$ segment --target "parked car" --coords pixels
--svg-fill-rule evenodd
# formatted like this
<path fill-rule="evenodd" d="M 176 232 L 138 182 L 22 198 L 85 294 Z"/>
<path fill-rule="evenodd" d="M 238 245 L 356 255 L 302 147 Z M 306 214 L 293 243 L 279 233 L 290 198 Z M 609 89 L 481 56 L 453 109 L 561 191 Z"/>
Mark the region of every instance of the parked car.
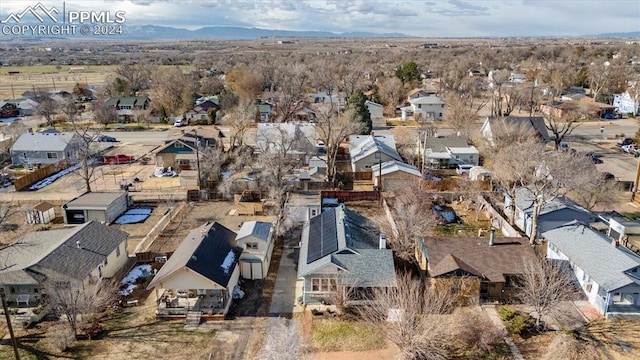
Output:
<path fill-rule="evenodd" d="M 631 138 L 625 138 L 620 142 L 616 144 L 619 148 L 620 147 L 627 145 L 630 145 L 635 143 L 633 139 Z"/>
<path fill-rule="evenodd" d="M 110 136 L 104 135 L 100 135 L 97 137 L 97 141 L 100 142 L 117 142 L 119 141 L 115 138 Z"/>
<path fill-rule="evenodd" d="M 562 151 L 566 151 L 565 152 L 570 150 L 570 148 L 568 144 L 563 142 L 562 141 L 559 145 L 559 149 Z"/>
<path fill-rule="evenodd" d="M 104 164 L 124 164 L 133 162 L 135 160 L 134 156 L 127 155 L 121 154 L 116 154 L 118 155 L 108 156 L 104 156 Z"/>
<path fill-rule="evenodd" d="M 636 145 L 634 144 L 627 144 L 629 145 L 625 145 L 621 146 L 621 150 L 625 152 L 630 154 L 634 154 L 636 150 Z"/>
<path fill-rule="evenodd" d="M 186 124 L 183 119 L 178 119 L 174 122 L 174 126 L 177 127 L 182 127 L 186 125 Z"/>

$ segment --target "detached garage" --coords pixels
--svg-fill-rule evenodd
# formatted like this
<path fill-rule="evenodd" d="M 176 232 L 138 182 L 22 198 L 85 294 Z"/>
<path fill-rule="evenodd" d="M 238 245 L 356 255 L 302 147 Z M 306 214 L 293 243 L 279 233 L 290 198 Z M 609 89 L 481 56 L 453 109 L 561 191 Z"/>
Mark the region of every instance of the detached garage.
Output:
<path fill-rule="evenodd" d="M 254 221 L 244 222 L 237 234 L 236 241 L 239 247 L 242 247 L 243 251 L 240 258 L 240 264 L 241 276 L 245 279 L 264 279 L 267 275 L 273 250 L 272 229 L 272 224 L 267 222 Z"/>
<path fill-rule="evenodd" d="M 113 222 L 128 209 L 128 197 L 126 192 L 88 192 L 68 202 L 62 206 L 64 220 L 66 224 L 80 224 L 91 221 L 109 224 Z"/>

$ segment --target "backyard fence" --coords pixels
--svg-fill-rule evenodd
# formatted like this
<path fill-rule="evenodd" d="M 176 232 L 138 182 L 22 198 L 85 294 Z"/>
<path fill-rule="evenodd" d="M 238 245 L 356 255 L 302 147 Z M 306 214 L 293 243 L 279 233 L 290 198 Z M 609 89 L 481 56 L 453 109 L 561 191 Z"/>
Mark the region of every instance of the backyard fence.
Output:
<path fill-rule="evenodd" d="M 359 201 L 380 201 L 380 193 L 375 191 L 321 191 L 322 198 L 337 198 L 340 202 Z"/>

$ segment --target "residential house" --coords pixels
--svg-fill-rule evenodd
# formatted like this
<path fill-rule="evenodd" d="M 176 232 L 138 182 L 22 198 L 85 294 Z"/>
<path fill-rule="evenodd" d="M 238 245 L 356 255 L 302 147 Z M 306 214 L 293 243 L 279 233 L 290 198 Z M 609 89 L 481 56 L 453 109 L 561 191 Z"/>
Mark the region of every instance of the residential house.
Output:
<path fill-rule="evenodd" d="M 395 138 L 391 135 L 351 135 L 349 138 L 349 144 L 351 163 L 353 172 L 369 172 L 374 165 L 393 160 L 403 161 L 396 149 Z"/>
<path fill-rule="evenodd" d="M 79 135 L 73 132 L 39 133 L 28 132 L 21 135 L 12 146 L 10 152 L 13 165 L 31 166 L 56 164 L 63 160 L 67 161 L 68 164 L 73 164 L 79 161 L 78 154 L 82 139 Z"/>
<path fill-rule="evenodd" d="M 468 283 L 463 287 L 469 291 L 465 295 L 471 298 L 494 302 L 507 300 L 515 295 L 517 291 L 517 280 L 524 272 L 524 260 L 528 258 L 533 259 L 535 254 L 527 239 L 519 238 L 495 238 L 492 232 L 489 237 L 471 238 L 456 237 L 444 238 L 428 237 L 421 240 L 416 248 L 416 256 L 421 270 L 425 271 L 428 277 L 434 280 L 434 285 L 438 286 L 440 282 L 448 284 L 451 279 L 457 279 Z"/>
<path fill-rule="evenodd" d="M 468 75 L 468 77 L 479 77 L 483 78 L 487 76 L 486 75 L 484 71 L 480 70 L 469 70 Z"/>
<path fill-rule="evenodd" d="M 412 184 L 421 180 L 422 176 L 421 173 L 415 166 L 396 160 L 392 160 L 383 163 L 374 165 L 371 169 L 374 182 L 373 186 L 379 190 L 390 191 L 404 188 Z"/>
<path fill-rule="evenodd" d="M 270 121 L 270 115 L 272 115 L 274 107 L 269 103 L 263 102 L 261 102 L 255 105 L 255 121 L 265 123 Z"/>
<path fill-rule="evenodd" d="M 577 281 L 592 305 L 602 314 L 606 317 L 618 315 L 640 314 L 640 257 L 628 250 L 606 236 L 580 222 L 574 221 L 541 234 L 547 244 L 547 258 L 566 261 L 573 271 Z"/>
<path fill-rule="evenodd" d="M 156 166 L 165 168 L 170 167 L 174 169 L 187 170 L 197 169 L 198 152 L 195 146 L 191 145 L 180 139 L 175 139 L 170 141 L 156 151 Z"/>
<path fill-rule="evenodd" d="M 8 99 L 4 102 L 15 104 L 18 110 L 18 116 L 30 116 L 36 114 L 39 103 L 33 100 L 26 98 L 19 98 L 15 99 Z"/>
<path fill-rule="evenodd" d="M 503 141 L 510 142 L 514 139 L 523 136 L 536 136 L 541 142 L 546 143 L 550 141 L 550 137 L 546 127 L 545 122 L 543 117 L 523 117 L 510 116 L 506 117 L 487 117 L 484 122 L 480 130 L 483 137 L 494 147 L 498 141 Z"/>
<path fill-rule="evenodd" d="M 510 83 L 517 84 L 523 84 L 525 81 L 526 83 L 526 76 L 525 74 L 515 73 L 511 73 L 508 79 L 509 84 Z"/>
<path fill-rule="evenodd" d="M 479 150 L 474 146 L 468 144 L 465 137 L 459 136 L 434 136 L 426 138 L 426 142 L 417 139 L 417 148 L 418 156 L 422 158 L 424 163 L 431 168 L 442 169 L 453 168 L 460 164 L 475 165 L 479 165 Z"/>
<path fill-rule="evenodd" d="M 621 245 L 626 247 L 640 256 L 640 222 L 629 218 L 615 211 L 610 211 L 608 212 L 602 212 L 598 213 L 598 221 L 589 224 L 591 227 L 605 234 L 611 238 L 618 241 Z"/>
<path fill-rule="evenodd" d="M 615 94 L 614 97 L 613 104 L 615 107 L 617 112 L 625 114 L 632 114 L 636 115 L 640 113 L 640 100 L 636 94 L 633 98 L 628 91 L 621 94 Z"/>
<path fill-rule="evenodd" d="M 294 223 L 301 224 L 320 214 L 321 212 L 321 194 L 317 191 L 296 191 L 287 193 L 287 199 L 284 205 L 284 210 L 285 208 L 287 218 Z"/>
<path fill-rule="evenodd" d="M 372 121 L 373 127 L 381 127 L 386 125 L 383 114 L 384 106 L 380 104 L 367 100 L 366 99 L 365 104 L 368 110 Z"/>
<path fill-rule="evenodd" d="M 209 114 L 207 110 L 199 106 L 197 106 L 192 109 L 184 113 L 184 119 L 188 120 L 187 121 L 187 122 L 198 121 L 202 122 L 203 121 L 209 121 Z"/>
<path fill-rule="evenodd" d="M 386 248 L 385 238 L 374 223 L 358 214 L 343 207 L 339 206 L 324 211 L 304 224 L 302 231 L 297 276 L 303 280 L 302 302 L 307 304 L 330 303 L 336 292 L 351 288 L 355 301 L 365 298 L 375 288 L 387 288 L 397 286 L 392 250 Z"/>
<path fill-rule="evenodd" d="M 316 135 L 315 124 L 309 123 L 259 123 L 257 126 L 256 139 L 256 152 L 280 152 L 284 151 L 293 156 L 307 156 L 315 147 L 315 139 Z"/>
<path fill-rule="evenodd" d="M 347 97 L 346 93 L 342 92 L 334 93 L 329 93 L 324 91 L 320 91 L 309 95 L 308 98 L 309 102 L 317 104 L 320 103 L 324 103 L 328 104 L 330 103 L 339 107 L 344 107 L 347 103 Z"/>
<path fill-rule="evenodd" d="M 214 320 L 222 320 L 228 311 L 232 301 L 232 294 L 238 283 L 240 274 L 239 261 L 243 249 L 237 246 L 235 241 L 237 233 L 216 222 L 205 224 L 191 231 L 154 277 L 147 287 L 148 290 L 155 289 L 158 304 L 156 317 L 166 319 L 185 319 L 190 313 L 195 315 L 198 324 L 202 318 Z"/>
<path fill-rule="evenodd" d="M 20 114 L 19 113 L 18 107 L 14 104 L 6 101 L 2 101 L 1 103 L 0 101 L 0 118 L 9 118 L 16 117 Z"/>
<path fill-rule="evenodd" d="M 583 222 L 588 224 L 597 221 L 597 216 L 593 213 L 579 206 L 564 196 L 563 198 L 557 198 L 545 204 L 541 207 L 537 222 L 538 234 L 559 227 L 568 222 L 575 220 Z M 516 227 L 523 231 L 528 235 L 531 235 L 532 228 L 534 205 L 534 195 L 527 187 L 521 187 L 516 192 L 515 204 L 509 196 L 505 196 L 505 214 L 510 215 L 512 211 L 515 211 L 514 220 Z M 512 210 L 512 203 L 516 210 Z"/>
<path fill-rule="evenodd" d="M 540 110 L 543 114 L 557 118 L 562 119 L 566 118 L 568 116 L 575 116 L 576 113 L 581 114 L 585 114 L 590 117 L 602 118 L 607 114 L 615 115 L 616 107 L 612 105 L 592 101 L 592 99 L 588 97 L 583 97 L 578 101 L 571 100 L 567 101 L 552 101 L 540 104 Z"/>
<path fill-rule="evenodd" d="M 420 97 L 409 100 L 410 105 L 401 108 L 401 116 L 402 120 L 413 120 L 417 121 L 436 120 L 443 120 L 444 118 L 446 103 L 441 98 L 434 96 L 423 96 L 425 97 Z"/>
<path fill-rule="evenodd" d="M 125 119 L 130 119 L 134 114 L 134 110 L 146 110 L 150 105 L 151 101 L 148 97 L 144 96 L 133 96 L 131 97 L 113 97 L 107 100 L 107 105 L 115 107 L 120 118 Z"/>
<path fill-rule="evenodd" d="M 255 280 L 256 279 L 264 279 L 268 273 L 274 245 L 273 236 L 273 228 L 271 223 L 258 221 L 245 221 L 242 225 L 236 236 L 236 244 L 243 249 L 240 258 L 240 275 L 245 279 Z"/>
<path fill-rule="evenodd" d="M 127 247 L 128 233 L 92 221 L 81 225 L 54 230 L 38 231 L 27 234 L 17 241 L 23 245 L 4 248 L 0 250 L 0 257 L 6 261 L 0 273 L 0 285 L 4 290 L 10 304 L 14 304 L 19 296 L 27 301 L 28 305 L 37 305 L 46 291 L 46 285 L 49 280 L 59 282 L 69 282 L 80 287 L 91 288 L 105 278 L 112 278 L 124 267 L 128 260 Z"/>
<path fill-rule="evenodd" d="M 306 101 L 301 101 L 294 105 L 293 106 L 293 113 L 292 117 L 294 122 L 307 122 L 311 123 L 315 122 L 316 118 L 316 110 L 312 107 L 310 103 Z"/>
<path fill-rule="evenodd" d="M 129 197 L 127 192 L 124 191 L 120 192 L 87 192 L 62 205 L 62 211 L 65 224 L 80 224 L 91 221 L 109 224 L 112 223 L 125 212 L 127 211 L 129 204 Z"/>
<path fill-rule="evenodd" d="M 435 95 L 435 91 L 428 91 L 421 88 L 414 88 L 407 93 L 407 96 L 406 101 L 409 102 L 414 99 L 416 99 L 422 97 L 427 97 Z"/>

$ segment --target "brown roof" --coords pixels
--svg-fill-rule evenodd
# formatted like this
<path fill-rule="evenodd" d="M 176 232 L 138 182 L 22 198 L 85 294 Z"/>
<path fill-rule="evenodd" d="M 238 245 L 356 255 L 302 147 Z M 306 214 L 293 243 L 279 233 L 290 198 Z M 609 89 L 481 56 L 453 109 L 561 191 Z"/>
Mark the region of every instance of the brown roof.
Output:
<path fill-rule="evenodd" d="M 34 209 L 39 211 L 42 212 L 47 211 L 52 208 L 54 208 L 54 205 L 51 204 L 46 202 L 42 202 L 34 206 Z"/>
<path fill-rule="evenodd" d="M 430 276 L 435 277 L 444 275 L 459 270 L 485 278 L 492 282 L 505 282 L 504 275 L 514 275 L 521 274 L 523 270 L 523 258 L 535 256 L 533 251 L 526 238 L 498 238 L 490 248 L 488 236 L 480 238 L 425 238 L 424 243 L 427 252 Z"/>

